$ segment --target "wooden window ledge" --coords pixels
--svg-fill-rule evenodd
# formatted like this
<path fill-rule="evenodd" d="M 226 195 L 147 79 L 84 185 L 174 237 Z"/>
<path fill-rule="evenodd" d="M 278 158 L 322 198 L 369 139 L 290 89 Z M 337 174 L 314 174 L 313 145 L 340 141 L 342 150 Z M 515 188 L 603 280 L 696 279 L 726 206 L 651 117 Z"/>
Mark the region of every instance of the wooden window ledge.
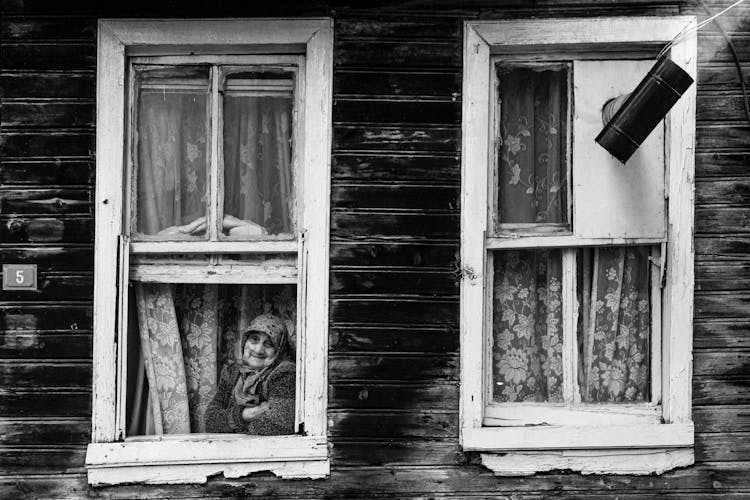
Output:
<path fill-rule="evenodd" d="M 93 443 L 88 445 L 86 460 L 89 485 L 100 486 L 131 483 L 154 484 L 205 483 L 211 475 L 222 474 L 227 478 L 238 478 L 255 472 L 268 471 L 282 478 L 301 478 L 316 479 L 326 477 L 330 472 L 326 437 L 288 436 L 255 436 L 204 434 L 131 439 L 124 442 L 108 443 Z"/>

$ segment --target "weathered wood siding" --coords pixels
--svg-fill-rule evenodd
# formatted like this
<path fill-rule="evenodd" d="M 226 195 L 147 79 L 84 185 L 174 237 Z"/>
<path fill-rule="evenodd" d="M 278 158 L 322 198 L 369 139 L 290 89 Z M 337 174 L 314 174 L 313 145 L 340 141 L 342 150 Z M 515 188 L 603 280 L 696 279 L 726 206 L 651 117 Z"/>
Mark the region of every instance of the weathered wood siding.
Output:
<path fill-rule="evenodd" d="M 0 261 L 39 263 L 39 292 L 0 292 L 0 498 L 85 497 L 201 498 L 250 495 L 289 497 L 373 497 L 496 496 L 542 498 L 553 496 L 641 498 L 659 495 L 668 498 L 738 498 L 750 494 L 750 129 L 742 105 L 740 88 L 730 54 L 716 29 L 700 35 L 698 96 L 694 390 L 697 465 L 655 477 L 612 477 L 548 474 L 530 478 L 494 478 L 458 446 L 458 291 L 454 276 L 459 234 L 459 165 L 462 19 L 509 16 L 702 13 L 695 8 L 670 1 L 455 1 L 409 2 L 410 9 L 387 7 L 365 10 L 348 7 L 341 2 L 310 3 L 290 11 L 289 2 L 275 2 L 259 11 L 249 4 L 236 8 L 203 4 L 192 9 L 180 3 L 132 2 L 118 6 L 32 0 L 4 0 L 0 30 Z M 332 169 L 330 378 L 329 423 L 333 470 L 330 479 L 318 481 L 280 481 L 266 474 L 235 481 L 217 479 L 204 486 L 87 488 L 82 465 L 90 430 L 93 170 L 94 162 L 95 34 L 97 17 L 249 16 L 288 15 L 331 15 L 336 19 Z M 724 18 L 744 66 L 746 83 L 750 86 L 750 6 L 743 6 Z M 715 0 L 709 4 L 715 9 L 732 2 Z"/>

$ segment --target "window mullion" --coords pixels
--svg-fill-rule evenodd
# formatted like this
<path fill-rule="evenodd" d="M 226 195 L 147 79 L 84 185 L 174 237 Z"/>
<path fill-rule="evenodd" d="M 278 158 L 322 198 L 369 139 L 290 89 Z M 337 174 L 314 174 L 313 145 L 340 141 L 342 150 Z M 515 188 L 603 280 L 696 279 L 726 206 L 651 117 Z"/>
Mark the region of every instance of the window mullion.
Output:
<path fill-rule="evenodd" d="M 650 305 L 652 309 L 651 320 L 651 401 L 656 404 L 661 404 L 662 392 L 662 326 L 662 280 L 665 263 L 664 259 L 666 244 L 652 247 L 651 256 L 651 290 Z"/>
<path fill-rule="evenodd" d="M 220 170 L 219 166 L 220 160 L 220 143 L 221 138 L 220 129 L 220 118 L 219 114 L 220 106 L 220 95 L 219 91 L 220 79 L 219 67 L 215 65 L 211 67 L 211 124 L 210 128 L 211 138 L 210 164 L 209 167 L 209 190 L 208 229 L 210 241 L 218 241 L 220 223 L 219 218 L 219 210 Z"/>
<path fill-rule="evenodd" d="M 580 402 L 580 393 L 578 389 L 577 371 L 578 361 L 576 334 L 578 311 L 576 296 L 576 249 L 564 249 L 563 254 L 562 294 L 563 310 L 563 350 L 562 354 L 563 372 L 563 397 L 566 405 L 572 405 Z"/>
<path fill-rule="evenodd" d="M 483 368 L 483 382 L 485 389 L 483 392 L 484 399 L 482 403 L 483 409 L 493 402 L 494 383 L 493 372 L 493 351 L 494 347 L 493 330 L 493 311 L 494 289 L 494 251 L 488 251 L 485 263 L 485 268 L 483 273 L 485 294 L 484 301 L 485 305 L 483 319 L 484 345 Z M 494 220 L 490 215 L 489 221 Z"/>
<path fill-rule="evenodd" d="M 117 304 L 117 337 L 116 335 L 118 367 L 116 378 L 117 398 L 115 419 L 116 439 L 120 440 L 126 436 L 126 410 L 127 368 L 128 364 L 127 355 L 128 329 L 127 322 L 128 318 L 129 278 L 129 235 L 119 235 L 118 240 L 118 267 L 117 286 L 119 290 Z"/>

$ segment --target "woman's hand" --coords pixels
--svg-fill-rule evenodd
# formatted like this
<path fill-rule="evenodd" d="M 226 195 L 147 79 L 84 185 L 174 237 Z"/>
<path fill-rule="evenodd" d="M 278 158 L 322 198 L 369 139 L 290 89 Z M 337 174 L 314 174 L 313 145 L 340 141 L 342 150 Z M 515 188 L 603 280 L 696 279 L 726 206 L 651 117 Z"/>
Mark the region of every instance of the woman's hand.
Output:
<path fill-rule="evenodd" d="M 206 217 L 202 216 L 191 222 L 185 225 L 179 226 L 170 226 L 158 232 L 157 234 L 163 236 L 170 236 L 193 235 L 205 233 L 207 225 L 206 224 Z"/>
<path fill-rule="evenodd" d="M 269 406 L 267 402 L 263 402 L 257 406 L 244 408 L 242 412 L 242 417 L 245 422 L 248 422 L 257 417 L 268 410 Z"/>
<path fill-rule="evenodd" d="M 227 214 L 223 217 L 222 226 L 223 231 L 227 232 L 229 236 L 237 238 L 244 238 L 267 234 L 267 231 L 261 226 L 251 221 L 240 219 L 231 215 Z"/>

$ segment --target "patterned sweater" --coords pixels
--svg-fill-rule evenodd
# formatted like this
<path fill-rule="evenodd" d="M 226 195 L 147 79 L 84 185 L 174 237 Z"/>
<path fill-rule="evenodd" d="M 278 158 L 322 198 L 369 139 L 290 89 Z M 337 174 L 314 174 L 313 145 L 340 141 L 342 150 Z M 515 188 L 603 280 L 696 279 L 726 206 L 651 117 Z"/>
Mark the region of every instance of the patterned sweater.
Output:
<path fill-rule="evenodd" d="M 253 435 L 282 435 L 294 433 L 295 406 L 295 373 L 294 364 L 287 362 L 283 362 L 270 374 L 268 382 L 268 394 L 264 396 L 270 408 L 247 423 L 242 418 L 243 406 L 237 404 L 233 396 L 233 390 L 240 372 L 236 365 L 225 367 L 222 371 L 217 391 L 208 406 L 204 417 L 207 432 L 221 433 L 242 432 Z"/>

